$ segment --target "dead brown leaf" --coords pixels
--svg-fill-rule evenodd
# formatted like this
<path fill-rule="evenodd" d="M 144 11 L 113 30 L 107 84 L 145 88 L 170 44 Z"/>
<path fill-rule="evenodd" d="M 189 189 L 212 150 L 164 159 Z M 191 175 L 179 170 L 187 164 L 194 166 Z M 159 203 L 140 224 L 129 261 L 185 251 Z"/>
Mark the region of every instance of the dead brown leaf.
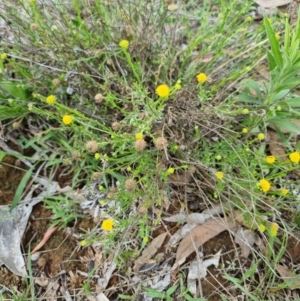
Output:
<path fill-rule="evenodd" d="M 133 270 L 137 273 L 142 265 L 146 263 L 156 254 L 158 250 L 162 245 L 167 235 L 167 233 L 163 233 L 159 235 L 144 249 L 144 250 L 139 258 L 137 258 L 136 262 L 135 262 Z"/>
<path fill-rule="evenodd" d="M 294 0 L 254 0 L 256 3 L 263 7 L 269 8 L 272 7 L 277 7 L 281 6 L 286 5 L 292 2 Z"/>
<path fill-rule="evenodd" d="M 268 128 L 267 131 L 268 135 L 268 139 L 270 152 L 272 155 L 276 157 L 276 159 L 282 162 L 286 161 L 288 160 L 285 149 L 282 144 L 282 142 L 280 138 L 276 132 L 271 129 Z"/>
<path fill-rule="evenodd" d="M 176 256 L 176 260 L 174 265 L 172 268 L 173 270 L 185 262 L 186 258 L 194 252 L 200 246 L 212 238 L 224 231 L 234 228 L 237 225 L 232 221 L 227 221 L 226 218 L 217 218 L 207 221 L 205 224 L 198 226 L 190 231 L 181 242 L 177 250 Z"/>
<path fill-rule="evenodd" d="M 283 266 L 279 264 L 277 264 L 276 267 L 277 272 L 279 273 L 281 277 L 285 282 L 291 290 L 292 289 L 296 289 L 300 287 L 300 275 L 294 275 L 291 270 L 290 270 L 286 267 Z"/>

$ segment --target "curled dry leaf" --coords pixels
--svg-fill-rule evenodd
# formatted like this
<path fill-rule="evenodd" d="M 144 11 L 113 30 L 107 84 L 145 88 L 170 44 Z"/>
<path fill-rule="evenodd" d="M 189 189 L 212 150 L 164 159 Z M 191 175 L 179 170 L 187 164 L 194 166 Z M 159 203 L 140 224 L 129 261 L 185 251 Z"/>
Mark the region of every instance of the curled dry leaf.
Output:
<path fill-rule="evenodd" d="M 281 6 L 286 5 L 292 2 L 294 0 L 254 0 L 257 4 L 261 6 L 266 8 L 277 7 Z"/>
<path fill-rule="evenodd" d="M 241 256 L 245 258 L 248 258 L 249 254 L 250 256 L 252 246 L 255 244 L 260 244 L 260 239 L 258 235 L 253 231 L 249 229 L 244 230 L 242 227 L 238 229 L 235 234 L 235 241 L 239 246 L 240 244 L 241 252 Z"/>
<path fill-rule="evenodd" d="M 177 250 L 176 256 L 176 260 L 174 265 L 172 268 L 173 270 L 185 262 L 186 258 L 198 249 L 198 247 L 202 245 L 209 240 L 224 231 L 232 229 L 237 225 L 232 221 L 227 221 L 226 218 L 216 218 L 208 221 L 204 224 L 196 227 L 197 228 L 192 229 L 190 233 L 181 241 Z"/>
<path fill-rule="evenodd" d="M 137 273 L 142 265 L 145 263 L 146 263 L 156 254 L 158 250 L 162 245 L 167 235 L 167 233 L 163 233 L 159 235 L 158 235 L 144 250 L 139 258 L 137 258 L 136 262 L 135 262 L 133 270 Z"/>

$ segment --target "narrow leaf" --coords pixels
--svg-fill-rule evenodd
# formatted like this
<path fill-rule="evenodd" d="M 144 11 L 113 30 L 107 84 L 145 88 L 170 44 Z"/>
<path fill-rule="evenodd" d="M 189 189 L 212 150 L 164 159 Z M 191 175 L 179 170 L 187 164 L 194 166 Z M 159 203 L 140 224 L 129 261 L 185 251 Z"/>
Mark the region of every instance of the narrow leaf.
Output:
<path fill-rule="evenodd" d="M 269 118 L 267 122 L 272 125 L 279 129 L 281 132 L 284 131 L 291 133 L 295 133 L 300 134 L 300 130 L 299 126 L 292 122 L 287 119 L 280 118 L 276 117 L 272 118 Z"/>
<path fill-rule="evenodd" d="M 283 64 L 283 59 L 280 50 L 279 42 L 278 41 L 267 17 L 264 18 L 264 23 L 267 34 L 270 44 L 272 52 L 272 56 L 273 55 L 276 62 L 276 64 L 279 68 L 281 71 Z"/>
<path fill-rule="evenodd" d="M 31 176 L 33 171 L 35 167 L 33 165 L 26 173 L 19 184 L 18 188 L 17 189 L 12 203 L 10 207 L 10 212 L 17 206 L 20 200 L 26 185 Z"/>

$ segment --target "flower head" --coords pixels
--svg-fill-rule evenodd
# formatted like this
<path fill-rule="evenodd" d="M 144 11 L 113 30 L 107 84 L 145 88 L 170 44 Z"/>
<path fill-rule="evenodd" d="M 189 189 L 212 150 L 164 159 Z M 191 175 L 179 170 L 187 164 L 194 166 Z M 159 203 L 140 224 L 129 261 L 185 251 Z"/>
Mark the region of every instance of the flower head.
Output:
<path fill-rule="evenodd" d="M 122 40 L 119 42 L 119 46 L 124 49 L 127 49 L 129 45 L 129 44 L 128 40 Z"/>
<path fill-rule="evenodd" d="M 261 224 L 259 226 L 259 230 L 262 234 L 266 229 L 265 225 Z"/>
<path fill-rule="evenodd" d="M 136 140 L 135 143 L 135 148 L 138 152 L 142 152 L 146 147 L 147 145 L 146 141 L 142 139 L 143 140 Z"/>
<path fill-rule="evenodd" d="M 66 114 L 66 115 L 63 116 L 62 120 L 65 125 L 68 125 L 72 123 L 73 121 L 73 119 L 71 115 Z"/>
<path fill-rule="evenodd" d="M 284 196 L 288 194 L 289 193 L 288 189 L 284 188 L 281 190 L 281 194 Z"/>
<path fill-rule="evenodd" d="M 225 177 L 224 176 L 223 172 L 218 171 L 218 172 L 215 173 L 216 178 L 220 180 L 221 180 Z"/>
<path fill-rule="evenodd" d="M 248 129 L 247 128 L 243 128 L 242 131 L 242 133 L 246 134 L 247 132 L 248 134 Z"/>
<path fill-rule="evenodd" d="M 246 108 L 242 110 L 242 114 L 246 115 L 249 114 L 249 109 Z"/>
<path fill-rule="evenodd" d="M 3 60 L 5 60 L 7 58 L 7 54 L 5 53 L 1 53 L 0 55 L 0 59 Z"/>
<path fill-rule="evenodd" d="M 294 152 L 293 152 L 289 155 L 289 159 L 294 163 L 299 163 L 300 159 L 300 152 L 296 151 Z"/>
<path fill-rule="evenodd" d="M 265 139 L 265 135 L 263 133 L 259 133 L 257 137 L 259 140 L 264 140 Z"/>
<path fill-rule="evenodd" d="M 92 140 L 91 140 L 87 142 L 85 146 L 88 151 L 92 153 L 95 153 L 98 149 L 98 143 L 96 141 Z"/>
<path fill-rule="evenodd" d="M 167 173 L 170 174 L 174 174 L 175 170 L 174 168 L 168 168 Z"/>
<path fill-rule="evenodd" d="M 108 232 L 112 230 L 114 225 L 114 221 L 111 219 L 106 219 L 102 222 L 102 226 L 101 226 L 103 230 Z"/>
<path fill-rule="evenodd" d="M 166 84 L 162 84 L 160 85 L 156 88 L 156 92 L 159 97 L 168 97 L 170 93 L 170 89 Z"/>
<path fill-rule="evenodd" d="M 86 240 L 82 240 L 80 243 L 81 246 L 83 247 L 87 245 L 87 241 Z"/>
<path fill-rule="evenodd" d="M 270 236 L 272 237 L 276 237 L 277 236 L 278 228 L 279 230 L 279 225 L 276 223 L 271 223 L 269 231 Z"/>
<path fill-rule="evenodd" d="M 164 150 L 165 148 L 166 147 L 167 147 L 168 142 L 164 137 L 160 137 L 156 139 L 154 143 L 156 148 L 156 149 L 160 150 Z"/>
<path fill-rule="evenodd" d="M 266 192 L 268 192 L 270 190 L 271 186 L 270 182 L 269 181 L 265 179 L 261 179 L 258 184 L 258 185 L 261 190 L 261 191 Z"/>
<path fill-rule="evenodd" d="M 266 162 L 270 164 L 273 164 L 276 160 L 275 156 L 271 155 L 266 157 Z"/>
<path fill-rule="evenodd" d="M 196 80 L 200 83 L 203 83 L 207 81 L 207 77 L 205 73 L 199 73 L 196 78 L 198 79 Z"/>
<path fill-rule="evenodd" d="M 275 36 L 276 40 L 279 40 L 280 38 L 280 34 L 276 33 Z"/>
<path fill-rule="evenodd" d="M 143 134 L 142 133 L 138 133 L 135 135 L 135 139 L 138 140 L 143 140 Z"/>
<path fill-rule="evenodd" d="M 174 85 L 175 90 L 180 90 L 181 88 L 181 80 L 178 80 L 175 85 L 175 87 Z"/>
<path fill-rule="evenodd" d="M 97 161 L 98 160 L 101 158 L 101 155 L 98 153 L 95 153 L 94 157 Z"/>
<path fill-rule="evenodd" d="M 102 94 L 100 93 L 99 93 L 95 95 L 94 99 L 96 103 L 100 104 L 103 100 L 104 98 Z"/>
<path fill-rule="evenodd" d="M 56 97 L 54 95 L 50 95 L 46 98 L 46 102 L 51 105 L 55 103 L 56 101 Z"/>
<path fill-rule="evenodd" d="M 127 179 L 125 182 L 125 189 L 129 192 L 134 192 L 136 188 L 136 184 L 137 184 L 135 180 L 133 179 Z"/>

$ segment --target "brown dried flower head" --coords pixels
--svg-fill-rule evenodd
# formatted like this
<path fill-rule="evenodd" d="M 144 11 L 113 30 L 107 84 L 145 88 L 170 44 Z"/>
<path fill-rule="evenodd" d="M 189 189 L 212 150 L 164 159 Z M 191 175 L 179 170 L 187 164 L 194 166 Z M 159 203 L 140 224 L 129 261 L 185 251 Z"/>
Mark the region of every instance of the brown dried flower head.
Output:
<path fill-rule="evenodd" d="M 155 147 L 159 150 L 164 150 L 165 147 L 166 149 L 168 142 L 164 137 L 160 137 L 156 139 L 155 142 Z"/>
<path fill-rule="evenodd" d="M 98 143 L 96 141 L 92 140 L 88 141 L 86 144 L 86 148 L 89 152 L 94 153 L 98 150 Z"/>
<path fill-rule="evenodd" d="M 94 98 L 95 102 L 99 104 L 102 103 L 102 102 L 104 98 L 102 94 L 98 93 L 99 94 L 96 94 Z"/>
<path fill-rule="evenodd" d="M 58 86 L 60 85 L 61 81 L 57 78 L 56 78 L 52 80 L 52 84 L 57 87 Z"/>
<path fill-rule="evenodd" d="M 135 143 L 135 147 L 138 152 L 140 152 L 144 150 L 147 145 L 146 141 L 142 139 L 143 140 L 136 140 Z"/>
<path fill-rule="evenodd" d="M 74 152 L 73 154 L 72 152 L 72 160 L 77 161 L 80 159 L 80 154 L 78 152 Z"/>
<path fill-rule="evenodd" d="M 111 128 L 115 131 L 118 131 L 119 130 L 121 126 L 119 122 L 113 122 L 111 126 L 113 127 Z"/>
<path fill-rule="evenodd" d="M 100 177 L 101 176 L 101 172 L 94 172 L 92 177 L 94 181 L 95 180 L 98 180 Z"/>
<path fill-rule="evenodd" d="M 136 181 L 133 179 L 127 179 L 125 182 L 125 189 L 129 192 L 134 192 L 136 188 Z"/>
<path fill-rule="evenodd" d="M 33 32 L 34 31 L 38 30 L 38 25 L 34 23 L 33 22 L 30 26 L 30 28 Z"/>
<path fill-rule="evenodd" d="M 14 122 L 12 125 L 13 129 L 19 129 L 21 125 L 19 122 Z"/>

